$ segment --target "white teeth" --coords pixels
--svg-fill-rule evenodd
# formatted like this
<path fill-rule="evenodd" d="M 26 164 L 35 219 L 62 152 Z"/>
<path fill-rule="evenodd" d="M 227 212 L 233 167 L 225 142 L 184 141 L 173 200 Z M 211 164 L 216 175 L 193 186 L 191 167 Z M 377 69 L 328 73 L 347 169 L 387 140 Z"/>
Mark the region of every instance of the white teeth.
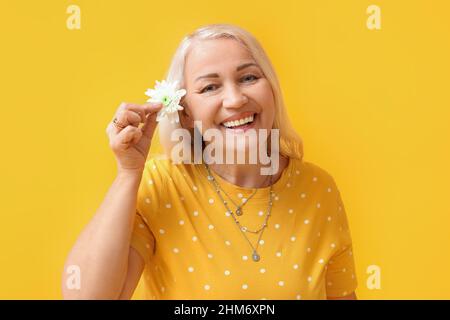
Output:
<path fill-rule="evenodd" d="M 224 122 L 223 125 L 229 128 L 232 127 L 239 126 L 245 124 L 254 120 L 254 115 L 251 115 L 251 116 L 237 120 Z"/>

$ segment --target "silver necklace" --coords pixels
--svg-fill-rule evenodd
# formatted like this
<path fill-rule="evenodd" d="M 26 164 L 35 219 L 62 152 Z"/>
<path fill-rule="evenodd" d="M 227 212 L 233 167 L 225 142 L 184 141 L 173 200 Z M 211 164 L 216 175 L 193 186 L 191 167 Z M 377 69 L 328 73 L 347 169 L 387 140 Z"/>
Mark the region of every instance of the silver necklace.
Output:
<path fill-rule="evenodd" d="M 208 180 L 212 182 L 216 192 L 226 208 L 233 218 L 240 231 L 248 242 L 252 249 L 252 259 L 256 262 L 260 260 L 261 258 L 257 251 L 262 235 L 267 225 L 268 218 L 271 216 L 271 212 L 273 201 L 272 203 L 273 198 L 273 194 L 272 175 L 270 175 L 270 183 L 269 200 L 267 212 L 264 223 L 261 227 L 256 230 L 250 230 L 246 227 L 240 224 L 240 223 L 236 218 L 233 211 L 229 208 L 228 203 L 222 196 L 221 189 L 219 185 L 212 174 L 211 174 L 209 166 L 205 162 L 204 164 L 208 172 Z M 252 244 L 248 237 L 247 238 L 246 232 L 256 233 L 260 233 L 255 248 Z"/>
<path fill-rule="evenodd" d="M 248 201 L 255 195 L 258 190 L 256 187 L 255 190 L 248 198 L 244 199 L 243 203 L 239 205 L 230 197 L 220 185 L 216 182 L 215 185 L 217 187 L 221 190 L 236 207 L 236 209 L 234 213 L 238 216 L 244 215 L 243 214 L 243 208 Z M 208 170 L 208 180 L 213 180 L 214 178 L 211 174 L 210 170 Z M 267 181 L 267 177 L 263 183 L 263 184 Z"/>

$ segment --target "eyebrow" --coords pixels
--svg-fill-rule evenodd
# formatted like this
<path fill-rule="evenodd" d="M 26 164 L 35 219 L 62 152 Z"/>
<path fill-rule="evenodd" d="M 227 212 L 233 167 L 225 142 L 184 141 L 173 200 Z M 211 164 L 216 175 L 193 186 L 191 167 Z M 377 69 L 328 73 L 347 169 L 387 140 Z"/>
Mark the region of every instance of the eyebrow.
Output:
<path fill-rule="evenodd" d="M 216 73 L 210 73 L 196 78 L 195 81 L 195 82 L 201 79 L 206 78 L 217 78 L 220 76 Z M 259 67 L 256 63 L 250 62 L 252 63 L 246 63 L 241 65 L 236 68 L 236 71 L 239 71 L 246 68 L 251 66 L 255 66 Z"/>

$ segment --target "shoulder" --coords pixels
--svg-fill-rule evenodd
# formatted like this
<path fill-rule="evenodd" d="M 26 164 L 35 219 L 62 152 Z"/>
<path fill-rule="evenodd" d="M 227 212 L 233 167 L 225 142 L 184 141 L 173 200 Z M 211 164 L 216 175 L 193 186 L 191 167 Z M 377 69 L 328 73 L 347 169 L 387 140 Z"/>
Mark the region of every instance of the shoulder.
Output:
<path fill-rule="evenodd" d="M 330 184 L 335 186 L 335 182 L 333 176 L 326 170 L 320 166 L 312 162 L 295 159 L 296 163 L 296 166 L 305 179 L 310 179 L 310 181 L 319 185 L 326 185 Z"/>
<path fill-rule="evenodd" d="M 169 158 L 165 155 L 152 155 L 146 162 L 144 170 L 144 174 L 150 176 L 154 176 L 158 177 L 162 180 L 176 180 L 180 178 L 184 177 L 192 171 L 193 164 L 175 163 Z"/>

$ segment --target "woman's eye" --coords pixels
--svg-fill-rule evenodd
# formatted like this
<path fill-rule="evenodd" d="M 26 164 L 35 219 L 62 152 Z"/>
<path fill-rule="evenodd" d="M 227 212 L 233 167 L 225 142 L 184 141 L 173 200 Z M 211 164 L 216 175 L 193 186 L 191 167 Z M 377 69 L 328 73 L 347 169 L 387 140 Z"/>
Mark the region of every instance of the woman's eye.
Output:
<path fill-rule="evenodd" d="M 249 82 L 254 81 L 260 78 L 257 77 L 257 76 L 250 74 L 241 78 L 242 81 L 245 82 Z M 217 85 L 211 84 L 209 85 L 208 85 L 201 90 L 200 93 L 203 93 L 214 90 L 216 89 Z"/>
<path fill-rule="evenodd" d="M 247 75 L 242 78 L 244 81 L 252 81 L 258 79 L 256 76 L 252 75 Z"/>
<path fill-rule="evenodd" d="M 214 88 L 215 85 L 209 85 L 205 87 L 199 92 L 201 93 L 205 93 L 203 92 L 211 91 L 207 89 L 211 89 Z"/>

